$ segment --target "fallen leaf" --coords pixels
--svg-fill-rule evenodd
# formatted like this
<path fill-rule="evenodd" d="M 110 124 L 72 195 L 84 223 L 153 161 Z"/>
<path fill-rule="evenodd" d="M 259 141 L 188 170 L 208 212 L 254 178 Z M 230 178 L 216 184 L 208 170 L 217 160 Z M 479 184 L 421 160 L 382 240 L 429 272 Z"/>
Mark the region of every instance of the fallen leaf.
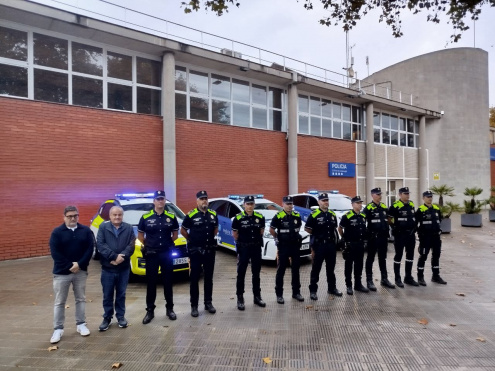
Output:
<path fill-rule="evenodd" d="M 268 364 L 272 363 L 272 361 L 270 357 L 266 357 L 264 358 L 263 359 L 264 363 Z"/>
<path fill-rule="evenodd" d="M 457 296 L 460 296 L 465 297 L 465 294 L 463 293 L 456 293 Z"/>
<path fill-rule="evenodd" d="M 308 310 L 313 308 L 313 305 L 308 305 L 304 308 L 308 309 Z"/>
<path fill-rule="evenodd" d="M 483 338 L 479 337 L 475 339 L 478 341 L 481 342 L 485 342 L 487 341 Z"/>
<path fill-rule="evenodd" d="M 477 280 L 476 279 L 475 283 L 481 283 L 483 281 Z"/>
<path fill-rule="evenodd" d="M 93 300 L 91 299 L 87 299 L 88 302 L 93 302 Z"/>
<path fill-rule="evenodd" d="M 457 325 L 455 324 L 451 324 L 453 323 L 449 324 L 449 326 L 454 327 Z"/>
<path fill-rule="evenodd" d="M 462 243 L 465 243 L 465 241 L 463 240 L 459 241 Z"/>
<path fill-rule="evenodd" d="M 48 351 L 53 351 L 58 349 L 58 346 L 54 345 L 56 346 L 52 346 L 48 347 Z"/>
<path fill-rule="evenodd" d="M 115 369 L 113 368 L 117 369 L 121 367 L 122 365 L 123 367 L 123 363 L 118 362 L 113 364 L 112 365 L 112 369 Z"/>
<path fill-rule="evenodd" d="M 166 328 L 170 327 L 167 325 L 162 326 L 165 328 Z"/>
<path fill-rule="evenodd" d="M 230 300 L 233 300 L 234 298 L 235 297 L 230 297 Z"/>
<path fill-rule="evenodd" d="M 32 305 L 37 305 L 37 303 L 35 302 L 33 302 Z"/>
<path fill-rule="evenodd" d="M 66 310 L 67 309 L 71 307 L 68 305 L 65 306 Z"/>
<path fill-rule="evenodd" d="M 425 318 L 423 318 L 417 321 L 419 324 L 426 325 L 429 323 L 427 319 Z"/>

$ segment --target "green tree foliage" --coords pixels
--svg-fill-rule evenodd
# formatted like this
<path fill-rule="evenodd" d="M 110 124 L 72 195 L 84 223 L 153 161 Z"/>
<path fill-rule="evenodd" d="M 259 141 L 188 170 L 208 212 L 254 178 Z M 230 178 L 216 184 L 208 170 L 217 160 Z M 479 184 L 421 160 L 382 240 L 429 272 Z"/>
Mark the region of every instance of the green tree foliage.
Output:
<path fill-rule="evenodd" d="M 483 189 L 477 187 L 469 188 L 466 187 L 464 193 L 465 196 L 469 196 L 471 200 L 466 200 L 464 201 L 465 211 L 466 214 L 476 214 L 480 212 L 482 207 L 485 203 L 482 201 L 476 200 L 475 197 L 479 195 L 483 192 Z"/>
<path fill-rule="evenodd" d="M 401 30 L 401 13 L 407 9 L 415 14 L 422 12 L 427 13 L 427 21 L 439 23 L 441 15 L 446 13 L 455 33 L 451 37 L 454 43 L 461 39 L 461 33 L 470 27 L 464 22 L 469 18 L 477 21 L 483 5 L 495 6 L 495 0 L 409 0 L 405 1 L 389 0 L 304 0 L 304 8 L 311 11 L 314 3 L 319 1 L 325 9 L 330 11 L 330 16 L 321 18 L 319 22 L 323 25 L 341 25 L 345 31 L 352 29 L 364 16 L 374 9 L 380 9 L 379 21 L 384 22 L 392 28 L 393 37 L 401 37 L 403 34 Z M 227 12 L 230 6 L 240 7 L 240 0 L 191 0 L 182 2 L 185 13 L 198 10 L 202 7 L 215 13 L 220 16 Z"/>
<path fill-rule="evenodd" d="M 495 105 L 494 107 L 490 107 L 490 111 L 489 109 L 490 115 L 489 117 L 490 127 L 495 127 Z"/>

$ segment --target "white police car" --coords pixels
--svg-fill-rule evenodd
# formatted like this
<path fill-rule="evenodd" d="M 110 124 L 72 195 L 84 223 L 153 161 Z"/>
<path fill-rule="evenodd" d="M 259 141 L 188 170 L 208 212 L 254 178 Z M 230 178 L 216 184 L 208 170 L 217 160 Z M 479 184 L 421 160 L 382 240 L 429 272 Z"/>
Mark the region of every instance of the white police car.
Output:
<path fill-rule="evenodd" d="M 109 221 L 109 211 L 114 206 L 121 206 L 124 211 L 123 221 L 132 225 L 135 233 L 137 237 L 137 226 L 142 215 L 153 209 L 153 193 L 128 193 L 124 194 L 116 194 L 115 198 L 107 200 L 101 205 L 97 212 L 90 221 L 90 227 L 96 239 L 100 224 L 105 221 Z M 186 249 L 186 240 L 181 234 L 175 241 L 175 248 L 171 252 L 173 258 L 174 272 L 189 270 L 189 264 Z M 146 273 L 146 263 L 141 251 L 142 244 L 136 237 L 135 250 L 130 260 L 131 266 L 131 278 L 133 275 L 144 276 Z M 167 199 L 165 206 L 165 210 L 173 213 L 177 216 L 179 224 L 182 224 L 185 214 L 174 204 Z"/>
<path fill-rule="evenodd" d="M 295 194 L 289 195 L 293 197 L 294 209 L 300 213 L 303 221 L 306 221 L 308 217 L 315 209 L 319 207 L 318 198 L 319 193 L 324 192 L 328 194 L 329 202 L 329 208 L 336 213 L 339 224 L 342 216 L 352 209 L 351 197 L 341 194 L 337 190 L 325 191 L 310 190 L 304 193 Z"/>
<path fill-rule="evenodd" d="M 235 242 L 232 233 L 232 220 L 237 214 L 243 211 L 243 206 L 244 195 L 230 195 L 225 198 L 214 198 L 209 200 L 209 208 L 216 211 L 219 222 L 219 230 L 217 238 L 219 245 L 235 251 Z M 276 260 L 277 250 L 274 239 L 269 232 L 271 220 L 279 211 L 284 210 L 281 206 L 267 199 L 263 198 L 263 195 L 255 195 L 255 203 L 254 210 L 262 214 L 265 218 L 266 224 L 263 238 L 262 259 L 267 260 Z M 301 257 L 310 256 L 309 234 L 304 231 L 304 222 L 303 224 L 300 233 L 303 238 L 303 241 L 300 252 Z"/>

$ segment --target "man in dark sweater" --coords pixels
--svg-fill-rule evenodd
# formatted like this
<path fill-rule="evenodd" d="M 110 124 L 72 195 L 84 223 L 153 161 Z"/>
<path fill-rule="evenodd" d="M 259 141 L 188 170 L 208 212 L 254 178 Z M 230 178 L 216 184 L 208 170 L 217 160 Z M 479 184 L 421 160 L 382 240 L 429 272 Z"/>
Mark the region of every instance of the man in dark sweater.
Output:
<path fill-rule="evenodd" d="M 109 328 L 114 312 L 114 308 L 119 327 L 126 328 L 128 324 L 125 318 L 125 304 L 126 290 L 130 272 L 130 258 L 134 251 L 135 237 L 132 225 L 123 222 L 123 209 L 119 206 L 114 206 L 109 210 L 110 221 L 105 222 L 100 225 L 97 236 L 97 248 L 101 255 L 100 260 L 102 266 L 101 281 L 103 292 L 103 310 L 104 308 L 103 321 L 99 327 L 99 331 L 105 331 Z M 114 293 L 115 295 L 115 304 L 114 301 Z"/>
<path fill-rule="evenodd" d="M 54 229 L 51 235 L 50 242 L 50 248 L 52 257 L 54 261 L 53 276 L 53 284 L 55 300 L 54 305 L 54 332 L 50 341 L 52 344 L 59 342 L 64 332 L 65 312 L 65 307 L 70 286 L 72 283 L 75 299 L 75 315 L 77 332 L 84 336 L 88 336 L 90 332 L 86 325 L 85 310 L 85 292 L 87 276 L 88 275 L 87 268 L 93 252 L 94 246 L 94 237 L 89 227 L 82 225 L 78 223 L 79 212 L 75 206 L 67 206 L 64 211 L 64 224 Z"/>

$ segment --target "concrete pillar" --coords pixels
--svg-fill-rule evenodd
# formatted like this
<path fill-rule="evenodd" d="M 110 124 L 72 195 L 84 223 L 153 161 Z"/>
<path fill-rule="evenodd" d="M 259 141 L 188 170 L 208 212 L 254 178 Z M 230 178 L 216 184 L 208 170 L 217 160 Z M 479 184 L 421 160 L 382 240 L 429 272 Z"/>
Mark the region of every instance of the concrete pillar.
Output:
<path fill-rule="evenodd" d="M 419 119 L 419 151 L 418 156 L 419 162 L 418 166 L 419 170 L 419 195 L 423 195 L 421 193 L 428 189 L 429 184 L 428 183 L 427 153 L 426 144 L 426 123 L 425 116 L 420 116 Z"/>
<path fill-rule="evenodd" d="M 288 176 L 289 194 L 298 193 L 298 155 L 297 128 L 298 112 L 297 108 L 298 104 L 298 90 L 296 84 L 290 84 L 288 90 L 288 130 L 287 134 L 288 138 Z M 297 82 L 297 73 L 293 72 L 293 80 Z"/>
<path fill-rule="evenodd" d="M 375 188 L 375 156 L 374 149 L 375 151 L 374 138 L 373 117 L 373 113 L 374 107 L 372 101 L 366 105 L 366 192 L 365 192 L 367 199 L 371 189 Z"/>
<path fill-rule="evenodd" d="M 164 180 L 164 188 L 167 199 L 175 203 L 177 198 L 176 189 L 176 147 L 175 114 L 175 58 L 173 52 L 164 52 L 162 59 L 162 84 L 161 105 L 163 121 L 163 148 Z"/>

